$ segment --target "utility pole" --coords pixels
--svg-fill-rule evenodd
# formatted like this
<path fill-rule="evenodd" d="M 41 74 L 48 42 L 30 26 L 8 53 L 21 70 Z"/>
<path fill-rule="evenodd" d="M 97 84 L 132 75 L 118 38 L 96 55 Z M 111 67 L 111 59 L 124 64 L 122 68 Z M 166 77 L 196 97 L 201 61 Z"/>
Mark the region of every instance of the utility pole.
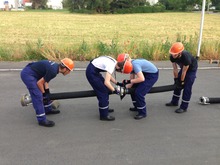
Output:
<path fill-rule="evenodd" d="M 207 0 L 207 12 L 209 13 L 210 4 L 210 0 Z"/>
<path fill-rule="evenodd" d="M 19 0 L 15 0 L 15 10 L 18 10 L 18 6 Z"/>
<path fill-rule="evenodd" d="M 201 21 L 200 26 L 200 32 L 198 44 L 197 56 L 195 57 L 199 58 L 200 54 L 200 51 L 202 39 L 202 35 L 204 22 L 204 18 L 205 10 L 206 0 L 203 0 L 202 9 Z"/>

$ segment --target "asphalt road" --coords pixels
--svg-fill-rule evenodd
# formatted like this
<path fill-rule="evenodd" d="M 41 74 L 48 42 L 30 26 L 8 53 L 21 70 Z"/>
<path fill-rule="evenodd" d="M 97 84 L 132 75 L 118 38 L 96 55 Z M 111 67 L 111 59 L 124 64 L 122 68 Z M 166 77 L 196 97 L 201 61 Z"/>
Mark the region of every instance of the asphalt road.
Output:
<path fill-rule="evenodd" d="M 188 112 L 183 114 L 178 114 L 174 113 L 175 108 L 166 107 L 165 103 L 169 102 L 172 96 L 172 91 L 168 92 L 149 94 L 146 97 L 148 112 L 148 117 L 139 121 L 133 119 L 134 113 L 128 110 L 132 104 L 129 96 L 127 96 L 121 101 L 117 95 L 110 95 L 110 107 L 115 109 L 114 115 L 117 120 L 110 122 L 99 120 L 98 106 L 96 97 L 60 100 L 61 106 L 61 114 L 47 117 L 56 123 L 55 127 L 47 128 L 38 126 L 32 106 L 22 107 L 20 103 L 20 97 L 28 91 L 20 79 L 20 70 L 28 62 L 0 62 L 0 90 L 1 94 L 0 103 L 0 165 L 220 165 L 220 104 L 202 105 L 198 104 L 200 96 L 215 97 L 219 97 L 220 69 L 216 64 L 210 64 L 206 61 L 202 61 L 198 63 L 200 67 L 198 71 L 197 78 L 193 87 L 193 92 Z M 76 62 L 76 70 L 67 76 L 59 75 L 50 83 L 50 87 L 51 93 L 77 91 L 92 90 L 86 79 L 84 68 L 87 63 Z M 165 62 L 154 62 L 160 69 L 160 74 L 159 79 L 155 86 L 169 85 L 173 83 L 173 79 L 171 67 L 171 63 L 167 61 Z M 122 80 L 129 76 L 125 75 L 117 74 L 117 80 Z"/>

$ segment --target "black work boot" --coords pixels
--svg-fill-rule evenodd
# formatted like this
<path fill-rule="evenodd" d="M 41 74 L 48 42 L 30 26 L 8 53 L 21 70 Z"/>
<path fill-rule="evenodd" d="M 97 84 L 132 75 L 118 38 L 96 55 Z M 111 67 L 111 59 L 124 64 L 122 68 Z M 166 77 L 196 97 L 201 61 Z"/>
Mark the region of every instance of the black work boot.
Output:
<path fill-rule="evenodd" d="M 114 112 L 114 109 L 108 109 L 109 114 L 110 113 Z"/>
<path fill-rule="evenodd" d="M 178 106 L 178 104 L 175 104 L 171 102 L 164 104 L 167 106 Z"/>
<path fill-rule="evenodd" d="M 183 108 L 179 108 L 174 111 L 177 113 L 183 113 L 187 111 L 188 110 L 181 109 Z"/>
<path fill-rule="evenodd" d="M 136 107 L 130 107 L 129 110 L 133 112 L 134 112 L 138 111 Z"/>
<path fill-rule="evenodd" d="M 52 109 L 52 110 L 45 113 L 47 115 L 55 114 L 59 114 L 60 112 L 60 110 L 58 110 Z"/>
<path fill-rule="evenodd" d="M 48 127 L 52 127 L 56 124 L 54 122 L 46 119 L 47 120 L 41 121 L 40 120 L 38 124 L 41 126 Z"/>
<path fill-rule="evenodd" d="M 134 119 L 139 120 L 147 117 L 146 116 L 146 115 L 137 114 L 134 118 Z"/>
<path fill-rule="evenodd" d="M 107 116 L 103 117 L 105 116 L 100 116 L 100 120 L 105 121 L 114 121 L 115 119 L 115 117 L 113 116 L 107 115 L 109 116 Z"/>

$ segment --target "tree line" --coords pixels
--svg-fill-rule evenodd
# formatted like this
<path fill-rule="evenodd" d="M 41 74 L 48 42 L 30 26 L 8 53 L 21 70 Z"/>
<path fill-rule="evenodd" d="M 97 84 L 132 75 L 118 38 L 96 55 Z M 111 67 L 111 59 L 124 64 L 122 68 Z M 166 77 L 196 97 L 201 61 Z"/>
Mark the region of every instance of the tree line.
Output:
<path fill-rule="evenodd" d="M 204 0 L 159 0 L 159 2 L 158 3 L 151 6 L 150 3 L 145 0 L 63 0 L 63 4 L 64 8 L 68 8 L 70 12 L 74 12 L 101 13 L 135 13 L 156 12 L 162 12 L 166 10 L 179 11 L 190 11 L 195 10 L 195 6 L 197 6 L 197 9 L 200 10 L 202 6 L 202 1 Z M 35 9 L 45 9 L 47 8 L 46 4 L 48 0 L 32 0 L 32 8 Z M 211 5 L 216 7 L 216 10 L 220 10 L 220 0 L 206 0 L 207 6 Z"/>

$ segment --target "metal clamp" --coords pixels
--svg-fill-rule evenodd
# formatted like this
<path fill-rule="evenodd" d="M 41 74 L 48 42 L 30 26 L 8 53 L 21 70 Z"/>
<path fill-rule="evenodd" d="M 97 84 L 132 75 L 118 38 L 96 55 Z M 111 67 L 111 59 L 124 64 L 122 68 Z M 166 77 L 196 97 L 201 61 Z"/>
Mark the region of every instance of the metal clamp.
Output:
<path fill-rule="evenodd" d="M 32 100 L 30 94 L 26 94 L 22 96 L 21 99 L 21 105 L 24 106 L 29 106 L 27 105 L 32 104 Z"/>
<path fill-rule="evenodd" d="M 199 103 L 203 105 L 211 104 L 209 102 L 209 98 L 207 97 L 204 96 L 200 97 L 200 102 Z"/>

